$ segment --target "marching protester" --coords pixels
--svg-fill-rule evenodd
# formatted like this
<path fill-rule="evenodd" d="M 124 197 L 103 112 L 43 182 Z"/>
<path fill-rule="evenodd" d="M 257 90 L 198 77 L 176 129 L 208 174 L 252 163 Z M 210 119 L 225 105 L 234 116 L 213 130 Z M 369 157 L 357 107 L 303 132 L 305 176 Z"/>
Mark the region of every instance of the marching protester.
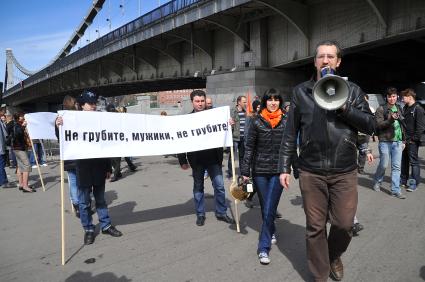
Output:
<path fill-rule="evenodd" d="M 9 168 L 16 168 L 16 163 L 17 163 L 15 154 L 13 150 L 12 144 L 7 144 L 8 152 L 8 161 Z M 13 115 L 8 111 L 7 110 L 5 115 L 6 117 L 6 131 L 8 134 L 9 135 L 14 125 L 14 122 Z"/>
<path fill-rule="evenodd" d="M 18 189 L 25 193 L 29 192 L 30 193 L 37 191 L 28 185 L 29 174 L 31 171 L 31 167 L 28 156 L 27 152 L 31 147 L 30 140 L 26 130 L 26 123 L 23 113 L 16 113 L 13 115 L 14 121 L 13 126 L 9 128 L 8 135 L 12 135 L 12 148 L 16 157 L 17 163 L 17 167 L 16 171 L 18 182 Z"/>
<path fill-rule="evenodd" d="M 279 171 L 278 167 L 279 153 L 280 146 L 285 125 L 285 116 L 281 109 L 283 102 L 282 98 L 278 92 L 273 88 L 266 91 L 262 97 L 260 111 L 258 115 L 254 116 L 250 123 L 248 135 L 245 144 L 245 152 L 243 160 L 241 164 L 241 174 L 245 181 L 249 181 L 249 177 L 252 169 L 252 175 L 260 203 L 263 223 L 261 228 L 257 252 L 261 264 L 270 264 L 269 254 L 271 247 L 271 243 L 275 244 L 277 241 L 275 233 L 275 220 L 277 208 L 283 188 L 279 181 Z"/>
<path fill-rule="evenodd" d="M 0 123 L 0 186 L 3 188 L 7 188 L 9 187 L 9 183 L 5 169 L 7 157 L 5 156 L 9 153 L 8 152 L 6 144 L 6 140 L 8 135 L 6 129 L 6 125 L 3 123 L 3 119 Z"/>
<path fill-rule="evenodd" d="M 113 170 L 113 174 L 111 178 L 109 180 L 110 182 L 114 182 L 118 180 L 118 179 L 122 177 L 121 168 L 121 157 L 113 157 L 115 158 L 111 158 L 111 163 Z M 117 110 L 113 104 L 108 104 L 106 107 L 106 111 L 109 112 L 118 112 Z"/>
<path fill-rule="evenodd" d="M 404 117 L 404 123 L 406 127 L 406 147 L 403 151 L 402 155 L 401 170 L 401 177 L 400 182 L 402 186 L 407 187 L 407 192 L 412 192 L 416 190 L 420 182 L 420 169 L 418 151 L 420 145 L 421 137 L 424 133 L 425 127 L 425 115 L 424 110 L 421 105 L 416 102 L 416 94 L 413 89 L 408 88 L 401 92 L 405 105 L 403 109 Z M 409 179 L 409 165 L 411 168 L 411 174 Z"/>
<path fill-rule="evenodd" d="M 217 220 L 232 224 L 235 222 L 227 214 L 227 209 L 222 169 L 223 153 L 223 149 L 221 146 L 220 148 L 216 148 L 179 154 L 178 155 L 179 162 L 182 169 L 186 170 L 190 167 L 192 168 L 193 186 L 193 194 L 197 218 L 196 225 L 203 226 L 205 222 L 205 211 L 204 188 L 204 174 L 206 169 L 211 180 L 214 189 L 215 209 L 215 215 Z M 190 93 L 190 98 L 192 102 L 193 109 L 192 113 L 200 112 L 205 110 L 205 101 L 206 95 L 204 91 L 200 90 L 195 90 Z"/>
<path fill-rule="evenodd" d="M 232 125 L 233 139 L 233 143 L 234 153 L 238 155 L 239 166 L 243 159 L 244 153 L 244 135 L 246 116 L 246 110 L 247 100 L 245 96 L 239 96 L 236 101 L 237 103 L 235 107 L 231 112 Z M 227 177 L 230 178 L 232 177 L 232 164 L 231 155 L 229 154 L 228 162 L 228 166 Z"/>
<path fill-rule="evenodd" d="M 76 160 L 76 165 L 77 183 L 79 190 L 79 203 L 80 219 L 85 232 L 84 239 L 84 244 L 87 245 L 94 243 L 95 237 L 95 226 L 92 222 L 91 203 L 90 193 L 93 192 L 95 200 L 96 211 L 99 219 L 101 231 L 104 234 L 108 234 L 114 237 L 119 237 L 123 234 L 113 226 L 110 219 L 107 206 L 105 199 L 105 181 L 110 177 L 111 171 L 111 162 L 109 158 L 95 158 L 93 159 L 82 159 Z M 96 111 L 96 106 L 97 98 L 95 94 L 89 91 L 85 91 L 79 96 L 78 100 L 79 104 L 83 111 Z M 56 121 L 56 125 L 58 126 L 63 124 L 63 119 L 59 116 Z"/>
<path fill-rule="evenodd" d="M 79 200 L 79 191 L 77 183 L 76 166 L 76 160 L 64 160 L 64 169 L 67 173 L 68 179 L 69 192 L 72 206 L 73 205 L 75 216 L 80 219 Z M 78 110 L 78 106 L 75 98 L 66 94 L 63 101 L 63 110 Z M 58 127 L 59 125 L 56 121 L 55 126 L 55 130 L 56 136 L 59 140 L 59 129 Z"/>
<path fill-rule="evenodd" d="M 377 108 L 375 115 L 379 145 L 378 144 L 380 160 L 374 176 L 374 183 L 373 188 L 376 192 L 380 191 L 385 172 L 391 158 L 391 195 L 399 199 L 404 199 L 407 197 L 401 193 L 400 184 L 401 162 L 402 152 L 405 146 L 405 131 L 402 110 L 398 104 L 396 103 L 398 98 L 397 89 L 393 87 L 388 87 L 386 95 L 387 103 Z"/>
<path fill-rule="evenodd" d="M 290 109 L 281 146 L 279 166 L 281 174 L 280 179 L 282 186 L 288 189 L 289 185 L 292 159 L 297 152 L 297 138 L 299 133 L 300 150 L 297 164 L 299 172 L 299 183 L 303 200 L 303 205 L 306 218 L 306 238 L 308 266 L 313 276 L 315 281 L 327 281 L 329 275 L 336 280 L 342 280 L 344 274 L 341 256 L 347 249 L 352 237 L 351 230 L 358 202 L 357 181 L 356 138 L 359 131 L 369 134 L 374 132 L 374 120 L 363 92 L 356 84 L 349 82 L 348 100 L 337 110 L 324 110 L 316 104 L 312 92 L 313 86 L 321 77 L 323 67 L 336 71 L 341 62 L 341 49 L 336 41 L 322 41 L 316 46 L 314 60 L 316 72 L 312 79 L 300 84 L 294 88 Z M 326 226 L 328 216 L 331 225 L 328 237 Z"/>
<path fill-rule="evenodd" d="M 213 107 L 213 103 L 211 98 L 209 97 L 207 97 L 206 100 L 206 109 L 212 109 Z"/>
<path fill-rule="evenodd" d="M 130 171 L 135 172 L 137 170 L 137 166 L 133 163 L 133 158 L 131 157 L 124 157 L 124 159 L 126 162 Z M 117 108 L 117 112 L 126 113 L 127 113 L 127 109 L 125 106 L 121 107 L 120 107 L 119 111 Z"/>

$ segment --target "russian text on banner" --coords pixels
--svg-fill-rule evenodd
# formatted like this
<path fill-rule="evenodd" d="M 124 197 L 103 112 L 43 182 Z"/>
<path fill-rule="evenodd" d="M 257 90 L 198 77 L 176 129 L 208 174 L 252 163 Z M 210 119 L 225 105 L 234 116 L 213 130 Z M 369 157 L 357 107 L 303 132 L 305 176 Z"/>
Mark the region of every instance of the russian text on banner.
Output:
<path fill-rule="evenodd" d="M 191 114 L 172 116 L 166 116 L 120 113 L 77 111 L 59 111 L 63 119 L 63 125 L 60 132 L 61 160 L 109 157 L 158 155 L 174 154 L 220 147 L 227 147 L 232 146 L 232 135 L 229 123 L 230 115 L 229 107 L 225 106 Z"/>

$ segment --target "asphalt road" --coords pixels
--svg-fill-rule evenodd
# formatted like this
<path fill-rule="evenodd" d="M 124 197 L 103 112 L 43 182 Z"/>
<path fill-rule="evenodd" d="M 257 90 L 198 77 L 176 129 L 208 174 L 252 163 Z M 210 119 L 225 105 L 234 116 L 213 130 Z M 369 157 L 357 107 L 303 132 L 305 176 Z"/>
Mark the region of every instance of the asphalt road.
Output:
<path fill-rule="evenodd" d="M 174 157 L 155 156 L 135 158 L 138 169 L 135 173 L 129 171 L 123 161 L 123 178 L 113 183 L 107 183 L 106 192 L 111 217 L 114 224 L 125 234 L 117 239 L 98 233 L 94 245 L 83 246 L 83 233 L 79 220 L 72 214 L 70 203 L 66 200 L 66 265 L 61 265 L 60 178 L 59 163 L 51 158 L 48 167 L 43 167 L 42 172 L 47 191 L 43 192 L 38 181 L 37 171 L 33 170 L 30 182 L 37 185 L 37 192 L 32 194 L 19 192 L 17 188 L 0 189 L 0 281 L 220 281 L 305 281 L 311 278 L 307 269 L 305 241 L 305 219 L 298 185 L 294 180 L 289 191 L 284 193 L 278 209 L 284 217 L 277 221 L 278 244 L 273 247 L 270 254 L 272 262 L 267 266 L 260 265 L 256 253 L 256 249 L 260 224 L 260 212 L 258 208 L 249 209 L 240 203 L 241 234 L 235 231 L 235 227 L 216 220 L 214 216 L 214 206 L 211 183 L 206 181 L 207 220 L 203 227 L 196 226 L 192 196 L 192 179 L 189 171 L 182 171 Z M 345 281 L 425 281 L 425 184 L 413 193 L 406 193 L 408 199 L 402 200 L 391 197 L 385 191 L 376 192 L 371 189 L 373 182 L 371 178 L 376 168 L 378 160 L 366 168 L 366 174 L 359 177 L 359 195 L 358 218 L 365 227 L 358 237 L 354 237 L 348 250 L 342 258 L 345 266 Z M 390 189 L 389 168 L 383 188 Z M 233 214 L 235 208 L 228 194 L 229 213 Z M 371 143 L 376 156 L 376 143 Z M 13 170 L 7 169 L 7 174 L 12 174 Z M 421 157 L 425 155 L 421 147 Z M 226 180 L 226 188 L 231 184 Z M 97 224 L 97 215 L 93 220 Z"/>

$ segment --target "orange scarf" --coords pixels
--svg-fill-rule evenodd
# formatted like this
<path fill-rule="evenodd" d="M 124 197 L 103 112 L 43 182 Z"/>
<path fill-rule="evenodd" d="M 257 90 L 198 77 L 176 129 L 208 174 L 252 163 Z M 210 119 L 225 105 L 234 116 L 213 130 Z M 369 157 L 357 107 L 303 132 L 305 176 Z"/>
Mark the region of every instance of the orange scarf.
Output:
<path fill-rule="evenodd" d="M 272 128 L 275 128 L 282 118 L 282 113 L 281 109 L 278 109 L 278 110 L 274 112 L 269 112 L 266 108 L 261 111 L 261 115 L 265 120 L 269 122 Z"/>

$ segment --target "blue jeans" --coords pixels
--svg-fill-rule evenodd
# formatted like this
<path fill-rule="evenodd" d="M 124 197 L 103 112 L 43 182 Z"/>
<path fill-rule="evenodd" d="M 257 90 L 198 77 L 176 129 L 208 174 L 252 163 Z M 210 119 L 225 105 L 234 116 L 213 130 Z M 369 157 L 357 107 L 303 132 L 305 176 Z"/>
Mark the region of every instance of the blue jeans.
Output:
<path fill-rule="evenodd" d="M 3 155 L 0 155 L 0 185 L 2 185 L 8 183 L 7 175 L 5 169 L 6 162 L 4 153 Z"/>
<path fill-rule="evenodd" d="M 406 185 L 407 181 L 409 178 L 409 163 L 411 167 L 411 174 L 410 178 L 415 179 L 416 183 L 416 187 L 420 182 L 420 169 L 418 153 L 418 143 L 414 142 L 416 143 L 408 143 L 402 155 L 401 176 L 401 184 L 402 184 Z"/>
<path fill-rule="evenodd" d="M 396 194 L 400 193 L 400 180 L 401 168 L 402 146 L 402 141 L 394 141 L 392 142 L 379 142 L 379 147 L 380 161 L 375 174 L 374 179 L 375 183 L 382 183 L 385 172 L 385 170 L 388 166 L 391 157 L 391 193 Z"/>
<path fill-rule="evenodd" d="M 41 143 L 34 143 L 34 150 L 38 158 L 38 164 L 41 165 L 45 163 L 44 156 L 44 152 Z M 29 157 L 31 166 L 37 165 L 36 164 L 36 163 L 33 151 L 31 150 L 30 149 Z"/>
<path fill-rule="evenodd" d="M 78 196 L 78 191 L 76 171 L 74 170 L 69 170 L 68 172 L 67 170 L 68 178 L 68 182 L 70 198 L 73 205 L 78 205 L 79 201 Z"/>
<path fill-rule="evenodd" d="M 259 238 L 258 249 L 258 253 L 263 252 L 269 253 L 271 246 L 271 237 L 275 232 L 275 220 L 276 212 L 283 189 L 280 183 L 278 174 L 271 174 L 269 175 L 255 175 L 253 178 L 257 191 L 260 202 L 262 215 L 262 220 L 263 220 Z"/>
<path fill-rule="evenodd" d="M 214 190 L 215 208 L 215 214 L 219 216 L 226 214 L 227 208 L 225 198 L 225 193 L 223 177 L 221 166 L 222 165 L 216 164 L 213 165 L 192 167 L 192 174 L 194 182 L 193 189 L 194 200 L 196 211 L 197 216 L 201 215 L 205 216 L 204 186 L 204 173 L 206 169 L 211 179 Z"/>
<path fill-rule="evenodd" d="M 111 221 L 109 216 L 108 211 L 107 205 L 105 199 L 105 184 L 97 186 L 81 186 L 78 191 L 79 199 L 80 220 L 85 231 L 94 231 L 95 227 L 92 222 L 92 216 L 90 211 L 91 207 L 91 200 L 90 193 L 93 187 L 93 193 L 95 200 L 96 205 L 96 209 L 100 224 L 101 230 L 107 230 L 111 225 Z"/>

